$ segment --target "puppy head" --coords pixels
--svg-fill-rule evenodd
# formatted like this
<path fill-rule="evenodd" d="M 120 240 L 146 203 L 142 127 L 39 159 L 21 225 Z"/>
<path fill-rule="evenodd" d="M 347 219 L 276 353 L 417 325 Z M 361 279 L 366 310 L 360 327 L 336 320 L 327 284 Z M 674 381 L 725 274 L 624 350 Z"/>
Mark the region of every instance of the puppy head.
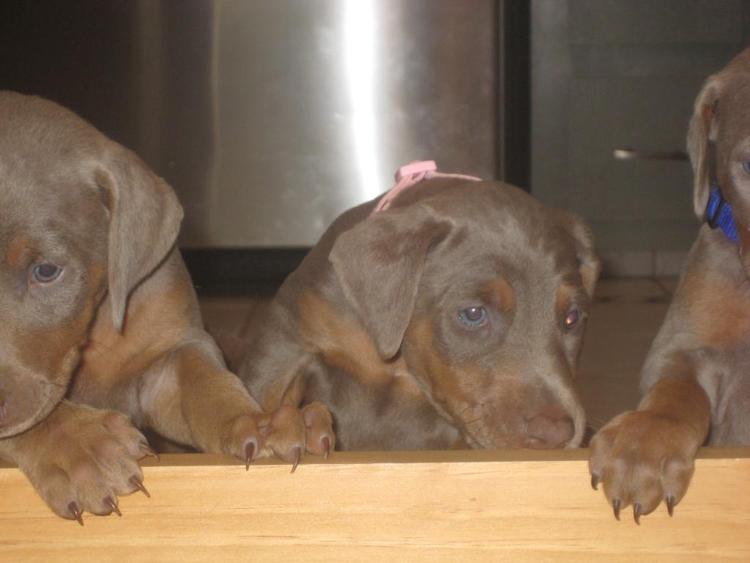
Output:
<path fill-rule="evenodd" d="M 584 414 L 572 385 L 586 314 L 599 270 L 587 228 L 569 214 L 547 210 L 521 190 L 495 183 L 470 183 L 439 190 L 413 204 L 376 215 L 339 236 L 330 255 L 334 271 L 346 297 L 385 360 L 400 354 L 424 393 L 440 413 L 463 433 L 464 440 L 476 447 L 557 447 L 578 445 L 584 428 Z"/>
<path fill-rule="evenodd" d="M 0 438 L 20 433 L 45 417 L 65 395 L 98 306 L 109 289 L 112 321 L 119 330 L 122 326 L 128 297 L 133 288 L 157 266 L 174 244 L 182 214 L 172 190 L 158 178 L 132 153 L 113 142 L 71 112 L 49 101 L 4 91 L 0 95 L 0 236 L 0 432 Z"/>
<path fill-rule="evenodd" d="M 707 79 L 695 102 L 693 115 L 690 122 L 687 140 L 687 146 L 694 172 L 694 187 L 693 191 L 694 211 L 700 220 L 704 219 L 712 180 L 721 187 L 724 196 L 731 204 L 737 225 L 743 263 L 746 271 L 750 271 L 750 190 L 750 48 L 739 54 L 723 70 Z"/>

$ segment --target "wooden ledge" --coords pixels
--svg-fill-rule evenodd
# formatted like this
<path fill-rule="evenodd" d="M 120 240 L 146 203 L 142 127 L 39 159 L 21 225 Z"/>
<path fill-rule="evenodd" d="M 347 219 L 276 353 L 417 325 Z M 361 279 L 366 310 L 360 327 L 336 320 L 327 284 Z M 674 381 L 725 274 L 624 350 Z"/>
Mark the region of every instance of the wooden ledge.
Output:
<path fill-rule="evenodd" d="M 586 463 L 587 450 L 537 451 L 359 452 L 333 454 L 329 462 L 307 457 L 292 476 L 289 465 L 271 461 L 257 462 L 247 473 L 239 462 L 216 455 L 164 455 L 159 463 L 144 463 L 145 482 L 153 498 L 137 494 L 120 499 L 123 518 L 85 515 L 85 527 L 54 517 L 16 468 L 0 467 L 0 561 L 56 560 L 201 561 L 253 560 L 308 561 L 410 560 L 453 561 L 477 560 L 553 561 L 704 561 L 750 560 L 750 449 L 709 449 L 702 449 L 689 493 L 670 518 L 663 506 L 636 525 L 628 509 L 617 523 L 601 494 L 590 489 Z"/>

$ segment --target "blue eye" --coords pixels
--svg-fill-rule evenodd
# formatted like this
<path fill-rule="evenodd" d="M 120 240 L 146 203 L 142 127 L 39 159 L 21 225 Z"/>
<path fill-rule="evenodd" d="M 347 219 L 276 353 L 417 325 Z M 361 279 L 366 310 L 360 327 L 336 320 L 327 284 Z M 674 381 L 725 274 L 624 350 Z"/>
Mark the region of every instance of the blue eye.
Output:
<path fill-rule="evenodd" d="M 62 268 L 52 263 L 41 263 L 33 266 L 32 273 L 33 281 L 42 284 L 47 284 L 52 282 L 59 278 L 59 277 L 62 272 Z"/>
<path fill-rule="evenodd" d="M 746 173 L 750 174 L 750 161 L 744 161 L 742 165 L 745 172 Z"/>
<path fill-rule="evenodd" d="M 458 314 L 459 320 L 465 325 L 470 328 L 478 328 L 486 324 L 488 317 L 486 309 L 482 306 L 474 306 L 461 310 Z"/>

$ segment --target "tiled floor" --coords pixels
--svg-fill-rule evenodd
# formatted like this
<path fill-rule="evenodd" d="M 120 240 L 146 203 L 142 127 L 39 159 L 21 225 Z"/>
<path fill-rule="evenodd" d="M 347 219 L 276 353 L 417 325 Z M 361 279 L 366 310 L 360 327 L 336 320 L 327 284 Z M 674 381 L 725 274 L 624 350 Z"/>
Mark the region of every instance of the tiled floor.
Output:
<path fill-rule="evenodd" d="M 589 425 L 597 429 L 619 412 L 636 407 L 639 400 L 639 373 L 645 357 L 666 313 L 676 282 L 673 278 L 656 280 L 655 279 L 618 279 L 602 280 L 597 287 L 595 303 L 589 319 L 579 370 L 579 390 L 586 409 Z"/>
<path fill-rule="evenodd" d="M 676 283 L 675 279 L 636 279 L 604 279 L 598 284 L 595 304 L 590 317 L 579 370 L 579 390 L 586 409 L 590 426 L 598 428 L 617 413 L 635 406 L 639 400 L 638 379 L 641 365 L 665 314 Z M 252 310 L 261 300 L 257 299 L 226 297 L 201 298 L 204 320 L 209 328 L 239 333 Z"/>

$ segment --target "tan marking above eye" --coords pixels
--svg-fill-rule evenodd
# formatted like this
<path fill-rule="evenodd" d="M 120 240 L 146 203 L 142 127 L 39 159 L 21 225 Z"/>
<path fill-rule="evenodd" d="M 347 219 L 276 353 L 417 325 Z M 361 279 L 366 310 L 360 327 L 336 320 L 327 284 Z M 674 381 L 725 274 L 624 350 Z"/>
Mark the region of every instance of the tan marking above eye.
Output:
<path fill-rule="evenodd" d="M 15 237 L 10 243 L 6 252 L 5 261 L 8 266 L 12 269 L 18 269 L 24 266 L 24 262 L 31 256 L 32 252 L 30 241 L 22 237 Z"/>
<path fill-rule="evenodd" d="M 503 277 L 498 277 L 484 286 L 481 293 L 483 299 L 489 304 L 506 313 L 509 313 L 515 310 L 516 304 L 515 292 L 507 280 Z"/>
<path fill-rule="evenodd" d="M 569 312 L 576 291 L 576 287 L 568 283 L 564 283 L 557 287 L 556 294 L 556 302 L 555 306 L 559 317 L 564 317 Z"/>

